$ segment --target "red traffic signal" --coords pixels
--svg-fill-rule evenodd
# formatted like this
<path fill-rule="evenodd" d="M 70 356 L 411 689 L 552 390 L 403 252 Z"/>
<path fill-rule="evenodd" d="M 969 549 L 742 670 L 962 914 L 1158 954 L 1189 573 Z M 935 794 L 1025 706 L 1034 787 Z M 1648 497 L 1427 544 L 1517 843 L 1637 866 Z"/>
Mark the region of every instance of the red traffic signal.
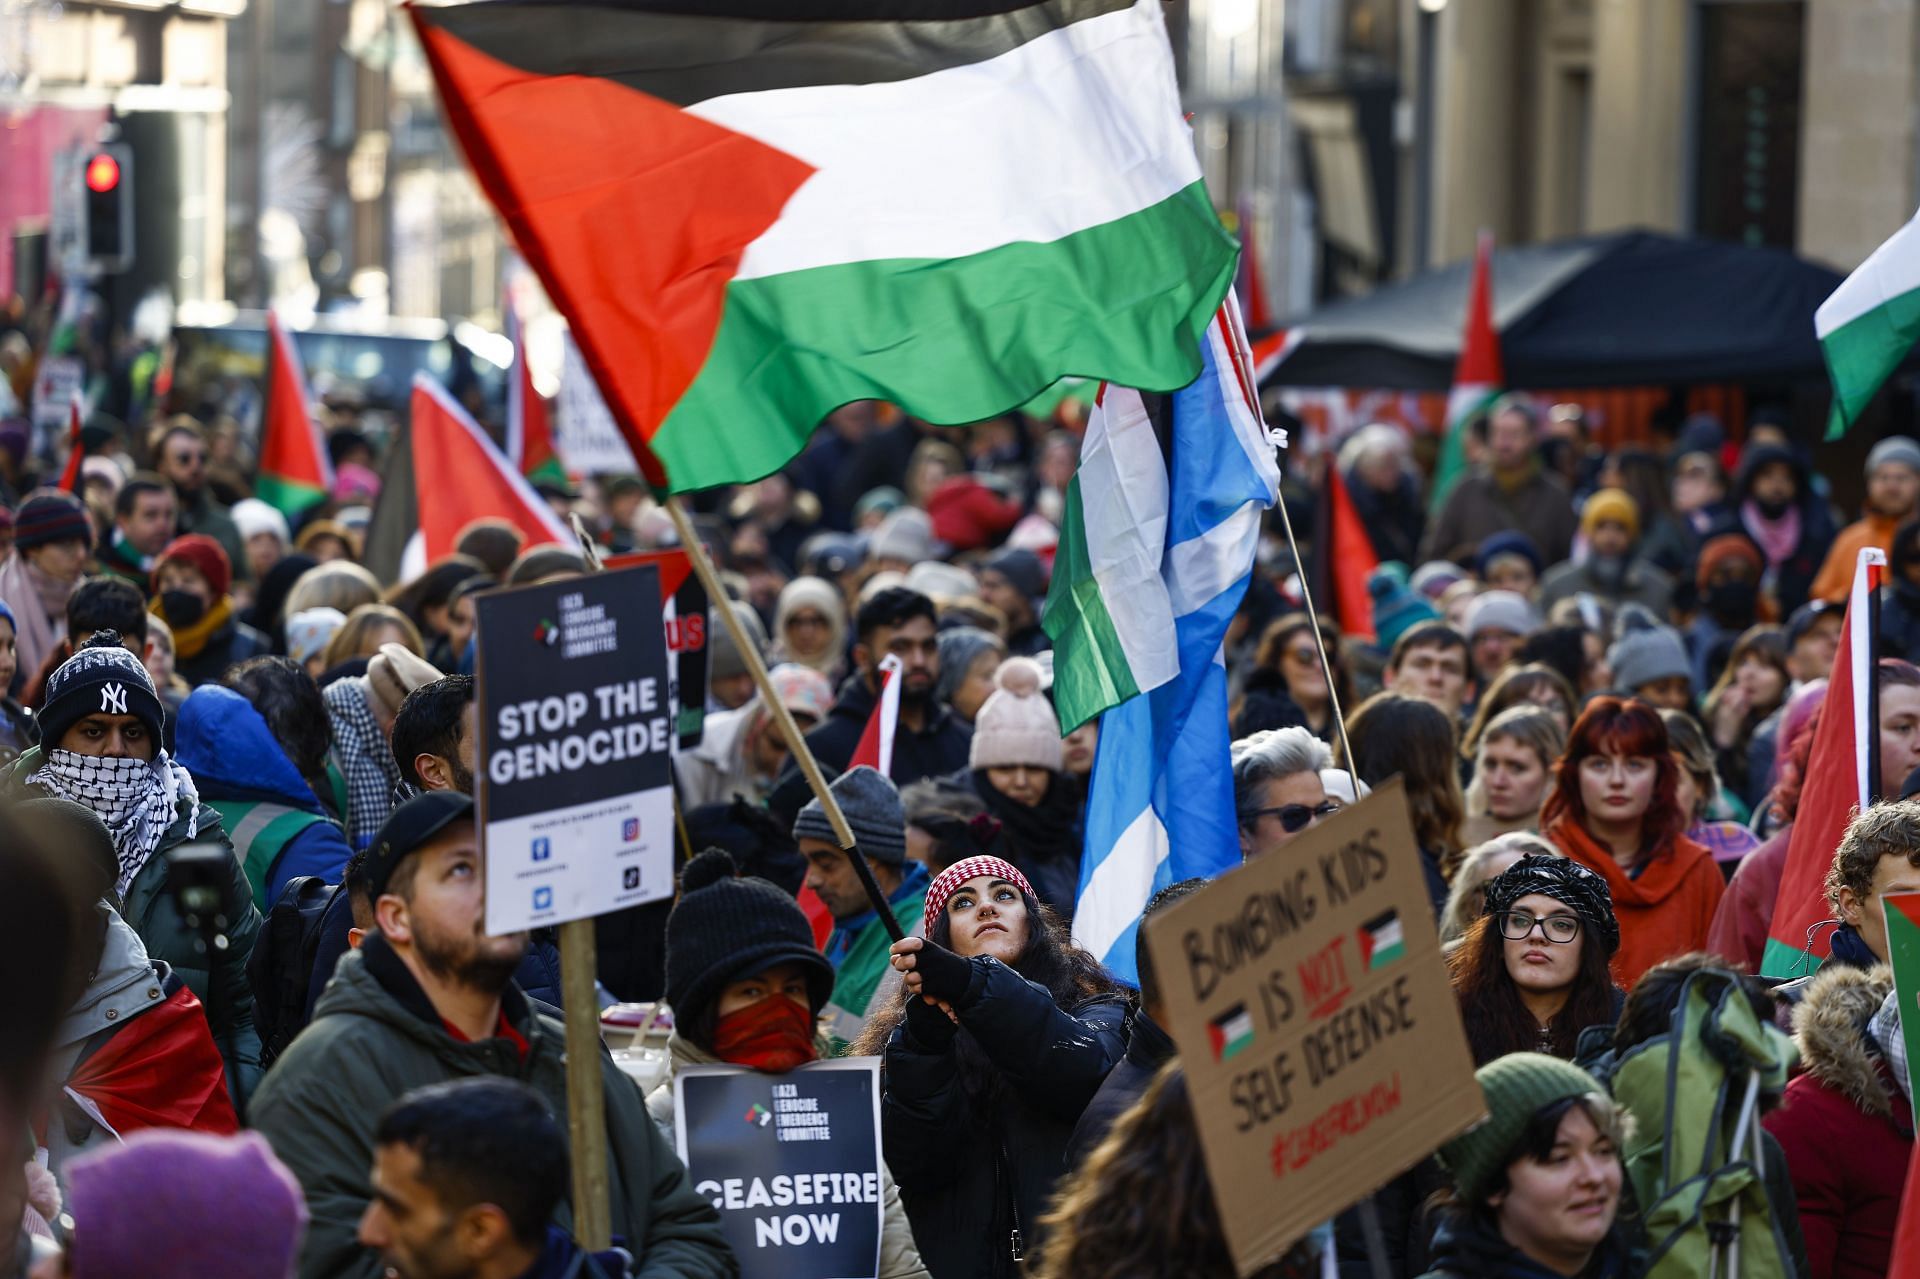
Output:
<path fill-rule="evenodd" d="M 120 182 L 121 172 L 118 160 L 111 154 L 103 152 L 93 155 L 85 167 L 85 182 L 88 189 L 96 193 L 106 193 L 115 189 Z"/>

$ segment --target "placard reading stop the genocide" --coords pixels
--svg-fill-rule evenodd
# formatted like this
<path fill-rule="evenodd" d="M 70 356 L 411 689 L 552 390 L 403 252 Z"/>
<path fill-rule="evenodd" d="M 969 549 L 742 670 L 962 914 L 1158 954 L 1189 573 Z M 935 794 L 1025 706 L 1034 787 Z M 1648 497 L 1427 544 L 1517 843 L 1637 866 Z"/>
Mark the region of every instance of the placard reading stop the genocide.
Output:
<path fill-rule="evenodd" d="M 1194 1106 L 1201 1142 L 1227 1241 L 1242 1275 L 1272 1261 L 1311 1229 L 1408 1168 L 1484 1115 L 1483 1102 L 1436 932 L 1403 788 L 1395 778 L 1365 799 L 1145 921 L 1146 937 Z"/>
<path fill-rule="evenodd" d="M 657 569 L 645 566 L 475 596 L 478 644 L 476 787 L 486 860 L 486 928 L 495 935 L 583 919 L 671 895 L 674 836 L 669 761 L 675 735 Z"/>

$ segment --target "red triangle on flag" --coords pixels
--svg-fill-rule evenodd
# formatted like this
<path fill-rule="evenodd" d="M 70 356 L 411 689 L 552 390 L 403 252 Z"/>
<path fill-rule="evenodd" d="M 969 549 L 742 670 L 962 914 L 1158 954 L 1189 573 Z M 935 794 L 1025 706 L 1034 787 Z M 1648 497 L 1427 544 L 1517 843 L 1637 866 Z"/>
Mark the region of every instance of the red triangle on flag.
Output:
<path fill-rule="evenodd" d="M 874 768 L 884 776 L 889 776 L 897 725 L 901 691 L 898 677 L 901 665 L 897 657 L 890 654 L 880 662 L 881 689 L 872 712 L 847 766 L 849 770 L 863 765 Z"/>
<path fill-rule="evenodd" d="M 429 562 L 452 552 L 459 532 L 471 521 L 484 517 L 504 519 L 522 531 L 529 545 L 557 542 L 571 546 L 574 537 L 552 509 L 513 468 L 463 408 L 434 380 L 422 373 L 415 380 L 411 404 L 411 438 L 416 460 L 416 499 L 419 522 Z"/>
<path fill-rule="evenodd" d="M 1492 314 L 1491 265 L 1494 243 L 1491 233 L 1483 231 L 1478 238 L 1472 283 L 1461 348 L 1453 385 L 1503 386 L 1504 380 L 1500 348 Z"/>
<path fill-rule="evenodd" d="M 333 485 L 332 467 L 319 426 L 311 416 L 311 402 L 298 353 L 291 336 L 275 312 L 269 310 L 267 374 L 259 447 L 259 495 L 284 513 L 294 514 L 326 498 Z"/>
<path fill-rule="evenodd" d="M 648 447 L 650 437 L 699 375 L 719 327 L 727 291 L 747 246 L 767 230 L 815 168 L 794 156 L 610 79 L 586 75 L 541 75 L 492 58 L 438 25 L 428 9 L 408 7 L 439 90 L 439 100 L 481 186 L 505 219 L 518 248 L 560 310 L 569 317 L 583 357 L 647 480 L 659 488 L 667 479 Z"/>

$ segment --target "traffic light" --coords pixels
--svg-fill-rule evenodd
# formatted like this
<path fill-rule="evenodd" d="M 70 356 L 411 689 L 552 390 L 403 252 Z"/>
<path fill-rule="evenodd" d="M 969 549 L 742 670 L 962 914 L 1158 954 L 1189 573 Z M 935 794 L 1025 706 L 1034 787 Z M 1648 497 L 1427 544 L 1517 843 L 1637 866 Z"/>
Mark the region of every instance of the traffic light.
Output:
<path fill-rule="evenodd" d="M 86 254 L 90 267 L 105 273 L 123 271 L 132 265 L 134 248 L 134 213 L 132 203 L 132 151 L 124 142 L 101 145 L 87 155 L 81 169 Z"/>

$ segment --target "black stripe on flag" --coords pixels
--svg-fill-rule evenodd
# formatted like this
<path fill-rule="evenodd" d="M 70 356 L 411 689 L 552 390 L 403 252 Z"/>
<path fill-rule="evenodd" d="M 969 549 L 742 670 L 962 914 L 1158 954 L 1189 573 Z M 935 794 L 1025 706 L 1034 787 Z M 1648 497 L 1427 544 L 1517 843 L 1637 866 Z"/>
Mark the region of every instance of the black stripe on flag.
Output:
<path fill-rule="evenodd" d="M 1133 7 L 1134 0 L 1051 0 L 1022 6 L 1002 0 L 868 1 L 831 3 L 823 0 L 619 0 L 484 0 L 470 4 L 412 7 L 416 16 L 498 61 L 540 75 L 587 75 L 604 78 L 682 107 L 726 95 L 819 85 L 896 82 L 997 57 L 1047 33 L 1096 16 Z"/>

